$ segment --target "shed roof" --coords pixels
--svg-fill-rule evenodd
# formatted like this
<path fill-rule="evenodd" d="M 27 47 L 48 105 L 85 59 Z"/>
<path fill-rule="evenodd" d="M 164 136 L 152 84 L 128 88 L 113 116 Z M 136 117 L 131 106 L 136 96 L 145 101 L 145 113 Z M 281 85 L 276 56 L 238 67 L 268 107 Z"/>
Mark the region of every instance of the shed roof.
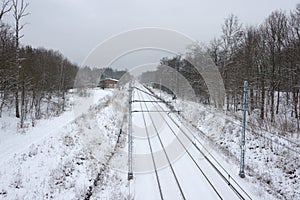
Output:
<path fill-rule="evenodd" d="M 108 78 L 100 80 L 101 81 L 111 81 L 118 82 L 119 80 L 111 78 Z"/>

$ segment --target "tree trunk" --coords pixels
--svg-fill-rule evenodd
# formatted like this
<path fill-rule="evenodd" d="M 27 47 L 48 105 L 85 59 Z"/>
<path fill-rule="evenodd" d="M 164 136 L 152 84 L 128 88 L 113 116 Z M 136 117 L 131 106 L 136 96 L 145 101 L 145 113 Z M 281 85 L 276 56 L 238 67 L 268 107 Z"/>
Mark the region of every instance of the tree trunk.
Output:
<path fill-rule="evenodd" d="M 262 77 L 261 80 L 261 98 L 260 117 L 263 121 L 264 117 L 264 116 L 265 112 L 264 114 L 265 99 L 265 88 L 264 77 Z"/>
<path fill-rule="evenodd" d="M 19 66 L 20 62 L 19 53 L 19 40 L 24 36 L 22 35 L 20 36 L 19 34 L 22 29 L 23 29 L 24 25 L 20 25 L 20 23 L 21 19 L 29 14 L 30 13 L 25 13 L 27 6 L 28 8 L 28 3 L 24 4 L 24 0 L 21 0 L 20 5 L 18 0 L 13 0 L 12 3 L 13 12 L 13 16 L 15 21 L 15 64 L 16 69 L 18 72 L 16 75 L 16 84 L 15 99 L 16 117 L 19 118 L 20 118 L 19 107 L 19 86 L 20 70 Z"/>
<path fill-rule="evenodd" d="M 254 92 L 253 87 L 250 87 L 250 115 L 254 109 Z"/>
<path fill-rule="evenodd" d="M 298 115 L 298 107 L 297 109 L 298 105 L 298 100 L 299 92 L 294 90 L 293 93 L 293 97 L 294 111 L 294 115 L 297 120 L 299 116 Z"/>
<path fill-rule="evenodd" d="M 286 91 L 286 105 L 289 105 L 289 101 L 290 97 L 289 91 Z"/>
<path fill-rule="evenodd" d="M 23 128 L 24 126 L 24 122 L 26 113 L 25 112 L 25 85 L 24 81 L 25 83 L 24 78 L 24 70 L 22 67 L 21 71 L 22 69 L 22 84 L 21 99 L 21 120 L 20 120 L 21 122 L 20 127 Z"/>
<path fill-rule="evenodd" d="M 6 91 L 4 90 L 2 94 L 1 92 L 1 98 L 0 111 L 0 119 L 2 116 L 2 112 L 6 97 Z"/>
<path fill-rule="evenodd" d="M 17 93 L 19 93 L 18 89 L 18 85 L 17 83 L 15 94 L 15 105 L 16 117 L 19 118 L 20 118 L 19 107 L 19 94 Z"/>
<path fill-rule="evenodd" d="M 277 101 L 276 110 L 276 114 L 280 113 L 279 112 L 280 96 L 280 85 L 279 87 L 280 83 L 280 81 L 278 85 L 277 97 Z"/>
<path fill-rule="evenodd" d="M 271 122 L 274 122 L 274 99 L 275 101 L 274 97 L 275 99 L 274 88 L 273 86 L 271 89 L 271 95 L 270 93 L 271 99 L 270 111 L 271 115 Z"/>

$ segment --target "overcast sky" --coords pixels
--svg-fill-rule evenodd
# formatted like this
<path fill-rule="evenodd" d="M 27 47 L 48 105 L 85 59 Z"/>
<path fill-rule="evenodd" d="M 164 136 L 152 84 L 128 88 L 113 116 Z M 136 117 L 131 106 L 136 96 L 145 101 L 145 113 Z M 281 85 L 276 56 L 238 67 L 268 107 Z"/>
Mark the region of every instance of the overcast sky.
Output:
<path fill-rule="evenodd" d="M 43 47 L 60 51 L 73 62 L 80 64 L 83 60 L 94 47 L 101 42 L 111 36 L 134 28 L 145 27 L 161 27 L 175 30 L 186 34 L 200 42 L 206 43 L 215 37 L 220 36 L 221 25 L 226 17 L 231 13 L 237 15 L 243 24 L 247 25 L 251 24 L 259 24 L 273 11 L 277 9 L 287 11 L 294 9 L 299 0 L 210 0 L 29 0 L 30 4 L 28 10 L 31 14 L 24 19 L 23 22 L 28 22 L 23 32 L 25 35 L 21 42 L 24 44 L 29 44 L 35 47 Z"/>

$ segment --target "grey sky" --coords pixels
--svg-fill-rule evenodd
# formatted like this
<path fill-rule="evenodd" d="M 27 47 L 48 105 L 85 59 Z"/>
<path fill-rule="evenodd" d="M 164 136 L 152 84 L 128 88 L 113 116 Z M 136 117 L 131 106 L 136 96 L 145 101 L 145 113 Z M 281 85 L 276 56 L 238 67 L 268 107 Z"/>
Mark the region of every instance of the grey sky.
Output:
<path fill-rule="evenodd" d="M 24 44 L 29 44 L 35 47 L 43 47 L 61 51 L 67 57 L 72 61 L 80 64 L 88 54 L 97 44 L 110 37 L 121 32 L 135 28 L 144 27 L 159 27 L 173 29 L 188 35 L 200 42 L 206 43 L 215 37 L 220 35 L 221 25 L 226 17 L 231 13 L 237 15 L 244 24 L 260 24 L 273 10 L 280 9 L 287 11 L 295 8 L 295 5 L 300 1 L 292 0 L 210 0 L 113 0 L 31 0 L 28 11 L 32 14 L 24 19 L 24 22 L 28 22 L 23 32 L 25 35 L 21 42 Z"/>

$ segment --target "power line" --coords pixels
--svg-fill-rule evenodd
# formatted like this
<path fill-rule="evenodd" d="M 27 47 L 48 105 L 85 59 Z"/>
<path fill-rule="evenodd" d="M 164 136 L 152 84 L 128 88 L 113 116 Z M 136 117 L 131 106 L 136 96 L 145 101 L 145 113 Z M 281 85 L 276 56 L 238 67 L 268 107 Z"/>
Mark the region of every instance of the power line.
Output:
<path fill-rule="evenodd" d="M 156 127 L 153 119 L 151 115 L 149 115 L 149 116 L 154 128 L 159 140 L 161 146 L 163 150 L 167 160 L 169 164 L 171 170 L 176 182 L 182 196 L 184 200 L 186 199 L 180 184 L 174 170 L 172 165 L 171 164 L 169 157 L 167 154 L 167 153 L 163 144 L 160 136 L 158 131 Z M 145 108 L 148 110 L 148 107 Z"/>
<path fill-rule="evenodd" d="M 155 172 L 157 182 L 160 194 L 160 196 L 162 200 L 164 199 L 163 196 L 161 187 L 158 174 L 156 165 L 153 153 L 152 146 L 150 140 L 149 134 L 146 122 L 144 114 L 144 112 L 142 112 L 142 115 L 143 119 L 146 132 L 149 146 L 151 154 L 151 158 L 152 158 L 153 165 Z M 141 110 L 143 109 L 142 106 L 141 102 L 140 105 Z M 139 94 L 138 95 L 139 97 Z"/>
<path fill-rule="evenodd" d="M 270 141 L 287 149 L 296 153 L 300 154 L 300 151 L 294 149 L 285 145 L 285 144 L 280 143 L 280 142 L 273 139 L 269 137 L 255 131 L 249 128 L 246 128 L 246 129 L 250 134 L 259 136 Z M 229 121 L 238 126 L 242 127 L 242 125 L 237 123 L 230 119 L 225 118 Z M 293 143 L 292 142 L 292 141 L 287 140 L 287 142 Z M 300 145 L 296 143 L 295 143 L 293 144 Z M 273 133 L 268 132 L 271 134 Z"/>
<path fill-rule="evenodd" d="M 270 141 L 287 149 L 295 153 L 296 153 L 300 154 L 300 151 L 299 151 L 287 146 L 287 145 L 280 143 L 280 142 L 273 139 L 267 136 L 261 134 L 247 127 L 246 130 L 250 132 L 249 133 L 253 135 L 254 134 Z M 270 134 L 277 136 L 288 142 L 297 146 L 299 146 L 300 144 L 297 143 L 287 139 L 286 138 L 276 134 L 272 133 L 267 130 L 257 126 L 252 123 L 250 123 L 252 125 L 262 129 L 263 130 L 264 130 Z M 226 119 L 227 120 L 240 127 L 242 127 L 242 125 L 235 122 L 233 120 L 226 116 L 227 117 L 219 116 Z M 159 97 L 155 96 L 155 94 L 154 92 L 151 96 L 155 97 L 156 98 L 160 99 Z M 146 89 L 152 92 L 150 89 L 145 86 L 144 86 Z M 162 99 L 161 99 L 162 101 L 164 100 Z M 204 135 L 206 134 L 204 133 L 203 133 Z M 197 129 L 199 130 L 198 127 Z M 246 122 L 248 123 L 250 122 Z M 202 132 L 201 130 L 200 132 Z M 208 137 L 207 135 L 206 137 Z"/>
<path fill-rule="evenodd" d="M 170 115 L 167 116 L 173 121 L 173 122 L 184 134 L 190 141 L 193 145 L 204 157 L 209 163 L 217 172 L 229 186 L 237 195 L 239 198 L 244 199 L 244 198 L 230 182 L 220 171 L 208 158 L 198 146 L 192 141 L 190 137 L 188 137 L 186 133 Z M 195 138 L 197 141 L 205 150 L 219 166 L 227 175 L 228 177 L 232 179 L 234 183 L 238 186 L 249 199 L 252 199 L 246 191 L 238 184 L 236 180 L 231 177 L 230 175 L 216 159 L 204 146 L 199 140 L 198 138 Z M 192 134 L 193 134 L 190 129 L 186 127 L 191 133 Z M 158 105 L 161 109 L 161 105 L 158 104 Z M 144 86 L 146 89 L 148 88 Z M 155 97 L 152 95 L 151 95 L 151 96 Z"/>
<path fill-rule="evenodd" d="M 200 167 L 189 151 L 187 149 L 180 139 L 178 137 L 175 132 L 170 125 L 164 118 L 160 112 L 160 114 L 161 118 L 163 119 L 173 134 L 177 139 L 185 150 L 194 163 L 197 167 L 201 173 L 215 192 L 219 197 L 221 199 L 223 199 L 219 193 L 211 182 Z M 146 103 L 144 103 L 146 107 Z"/>

